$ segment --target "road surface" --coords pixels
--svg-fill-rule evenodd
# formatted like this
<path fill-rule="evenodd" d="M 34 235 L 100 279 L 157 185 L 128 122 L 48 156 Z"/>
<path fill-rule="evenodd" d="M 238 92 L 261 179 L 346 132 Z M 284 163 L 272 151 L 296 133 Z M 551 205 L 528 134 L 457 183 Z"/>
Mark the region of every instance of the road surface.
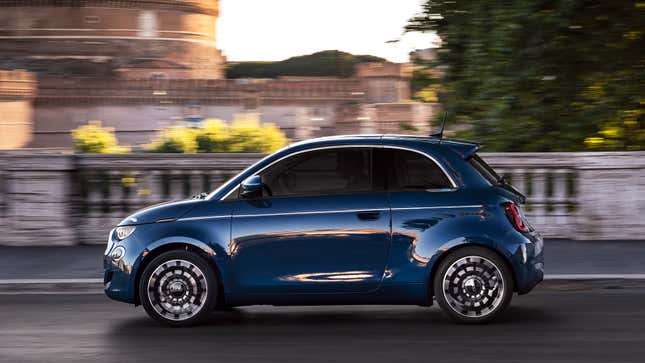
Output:
<path fill-rule="evenodd" d="M 641 287 L 629 288 L 593 288 L 572 286 L 556 288 L 539 288 L 531 294 L 515 298 L 509 311 L 496 323 L 483 326 L 456 325 L 448 321 L 437 308 L 377 306 L 305 307 L 247 307 L 214 314 L 208 324 L 200 327 L 177 329 L 162 327 L 149 320 L 142 309 L 110 301 L 101 295 L 0 295 L 0 362 L 208 362 L 279 362 L 283 363 L 348 362 L 523 362 L 643 362 L 645 355 L 645 289 Z"/>

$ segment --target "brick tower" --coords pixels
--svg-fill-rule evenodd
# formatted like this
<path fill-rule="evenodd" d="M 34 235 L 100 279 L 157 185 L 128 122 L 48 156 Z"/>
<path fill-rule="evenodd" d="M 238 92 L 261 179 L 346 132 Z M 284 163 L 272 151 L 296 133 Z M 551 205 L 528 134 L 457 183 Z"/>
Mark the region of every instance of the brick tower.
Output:
<path fill-rule="evenodd" d="M 0 0 L 0 69 L 24 69 L 37 73 L 39 77 L 69 77 L 145 79 L 216 79 L 223 78 L 223 57 L 216 45 L 216 22 L 218 15 L 218 0 Z"/>

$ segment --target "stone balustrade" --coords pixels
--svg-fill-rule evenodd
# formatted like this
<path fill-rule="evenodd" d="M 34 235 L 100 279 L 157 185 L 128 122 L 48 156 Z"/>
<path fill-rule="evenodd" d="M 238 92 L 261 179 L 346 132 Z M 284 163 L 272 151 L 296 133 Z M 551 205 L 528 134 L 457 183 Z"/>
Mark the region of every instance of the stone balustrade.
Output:
<path fill-rule="evenodd" d="M 144 154 L 118 155 L 68 155 L 57 153 L 12 152 L 0 155 L 0 245 L 66 245 L 104 243 L 108 232 L 115 224 L 134 210 L 163 201 L 187 198 L 198 193 L 212 190 L 263 156 L 256 154 L 208 154 L 186 155 Z M 612 153 L 490 153 L 481 155 L 517 188 L 527 195 L 526 213 L 531 222 L 547 237 L 579 239 L 644 239 L 645 225 L 642 221 L 645 210 L 645 152 L 616 152 Z"/>
<path fill-rule="evenodd" d="M 146 155 L 132 154 L 130 155 L 89 155 L 76 157 L 76 177 L 73 183 L 77 188 L 71 199 L 73 204 L 78 208 L 75 220 L 79 223 L 75 228 L 82 243 L 104 242 L 105 233 L 132 211 L 166 201 L 184 199 L 200 193 L 213 190 L 263 156 L 254 154 L 222 154 L 170 155 L 152 154 Z"/>

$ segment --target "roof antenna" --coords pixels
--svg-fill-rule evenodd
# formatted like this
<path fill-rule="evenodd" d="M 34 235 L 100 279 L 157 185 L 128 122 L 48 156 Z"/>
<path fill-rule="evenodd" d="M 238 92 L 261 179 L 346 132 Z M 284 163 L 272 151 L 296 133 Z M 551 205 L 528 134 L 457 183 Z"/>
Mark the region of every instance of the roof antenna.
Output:
<path fill-rule="evenodd" d="M 442 119 L 442 124 L 440 132 L 433 134 L 429 135 L 432 137 L 437 138 L 440 140 L 442 140 L 443 139 L 445 127 L 447 119 L 448 111 L 444 112 Z"/>

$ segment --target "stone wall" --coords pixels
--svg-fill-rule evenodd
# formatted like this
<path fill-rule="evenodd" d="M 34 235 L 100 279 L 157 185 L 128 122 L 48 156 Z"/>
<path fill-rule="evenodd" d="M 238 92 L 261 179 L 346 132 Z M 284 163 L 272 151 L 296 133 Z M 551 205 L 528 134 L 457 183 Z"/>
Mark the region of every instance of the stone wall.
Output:
<path fill-rule="evenodd" d="M 109 230 L 132 211 L 161 201 L 181 199 L 203 191 L 210 191 L 252 163 L 260 159 L 263 155 L 247 154 L 147 155 L 68 155 L 57 153 L 12 152 L 0 154 L 0 245 L 69 245 L 103 243 Z M 645 212 L 645 152 L 616 153 L 519 153 L 483 154 L 484 158 L 528 196 L 526 211 L 531 221 L 546 237 L 597 240 L 645 239 L 645 227 L 641 219 Z"/>

